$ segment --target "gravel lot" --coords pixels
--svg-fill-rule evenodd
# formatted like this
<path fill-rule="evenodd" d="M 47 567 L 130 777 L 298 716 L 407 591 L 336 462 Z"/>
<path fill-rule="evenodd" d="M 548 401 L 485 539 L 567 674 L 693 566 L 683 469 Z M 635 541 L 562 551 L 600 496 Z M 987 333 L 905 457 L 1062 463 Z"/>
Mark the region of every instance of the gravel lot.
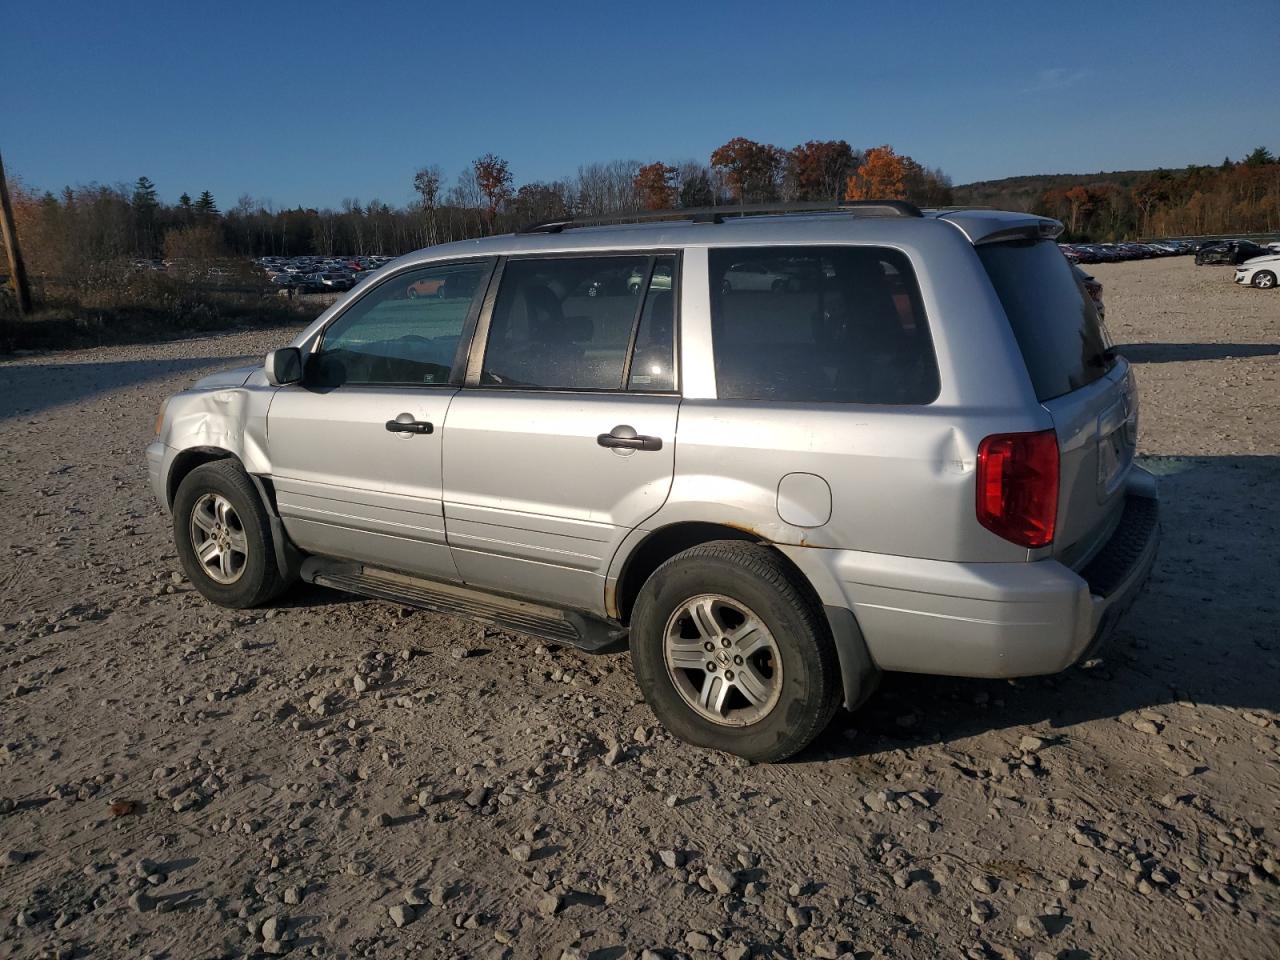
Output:
<path fill-rule="evenodd" d="M 160 400 L 196 377 L 284 343 L 290 331 L 257 331 L 165 344 L 6 359 L 0 371 L 0 956 L 233 957 L 256 955 L 593 958 L 898 957 L 1280 957 L 1280 627 L 1280 513 L 1280 293 L 1233 287 L 1227 271 L 1180 259 L 1090 267 L 1105 285 L 1112 333 L 1135 363 L 1143 392 L 1142 452 L 1161 477 L 1165 538 L 1153 583 L 1102 657 L 1054 678 L 999 682 L 892 676 L 865 710 L 839 717 L 815 747 L 788 765 L 752 766 L 671 741 L 638 697 L 626 655 L 588 655 L 430 614 L 299 587 L 276 609 L 235 614 L 207 605 L 180 575 L 170 533 L 147 488 L 142 451 Z"/>

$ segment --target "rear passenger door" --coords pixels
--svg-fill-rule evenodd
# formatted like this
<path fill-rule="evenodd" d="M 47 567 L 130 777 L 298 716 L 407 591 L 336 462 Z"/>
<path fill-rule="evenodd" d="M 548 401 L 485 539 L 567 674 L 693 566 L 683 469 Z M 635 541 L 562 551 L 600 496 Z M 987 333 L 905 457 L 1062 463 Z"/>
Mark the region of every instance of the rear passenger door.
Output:
<path fill-rule="evenodd" d="M 661 507 L 671 487 L 678 406 L 675 346 L 678 257 L 670 253 L 514 258 L 505 262 L 481 317 L 464 387 L 451 402 L 444 439 L 444 495 L 447 537 L 460 577 L 466 584 L 594 612 L 603 612 L 606 568 L 623 537 Z"/>

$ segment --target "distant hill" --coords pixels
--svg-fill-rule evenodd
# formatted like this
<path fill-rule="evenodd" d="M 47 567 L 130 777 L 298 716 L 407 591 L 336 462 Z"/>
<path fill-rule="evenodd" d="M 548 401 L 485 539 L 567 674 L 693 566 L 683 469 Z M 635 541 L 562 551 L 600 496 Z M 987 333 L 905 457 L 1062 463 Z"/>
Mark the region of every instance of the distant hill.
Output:
<path fill-rule="evenodd" d="M 1068 189 L 1077 185 L 1099 186 L 1105 183 L 1128 188 L 1140 180 L 1159 171 L 1155 170 L 1131 170 L 1085 174 L 1049 174 L 1018 176 L 996 180 L 980 181 L 953 187 L 954 205 L 984 206 L 1016 210 L 1031 210 L 1048 189 Z"/>

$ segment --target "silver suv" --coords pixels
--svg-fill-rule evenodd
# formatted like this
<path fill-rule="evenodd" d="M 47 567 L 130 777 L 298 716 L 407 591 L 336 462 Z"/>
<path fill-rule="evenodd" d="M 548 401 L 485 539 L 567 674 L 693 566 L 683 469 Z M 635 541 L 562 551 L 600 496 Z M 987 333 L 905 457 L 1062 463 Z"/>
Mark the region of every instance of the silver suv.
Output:
<path fill-rule="evenodd" d="M 928 211 L 891 201 L 793 213 L 745 208 L 682 211 L 621 224 L 546 223 L 514 235 L 442 245 L 400 258 L 334 306 L 263 365 L 210 376 L 166 402 L 147 453 L 153 489 L 172 519 L 185 572 L 204 597 L 229 608 L 265 604 L 296 579 L 456 615 L 595 651 L 629 642 L 636 678 L 657 717 L 684 740 L 769 762 L 808 745 L 841 704 L 853 709 L 871 693 L 882 670 L 1006 678 L 1062 671 L 1102 641 L 1139 590 L 1154 560 L 1158 534 L 1155 481 L 1134 462 L 1137 409 L 1133 378 L 1054 241 L 1060 223 L 1014 212 Z"/>

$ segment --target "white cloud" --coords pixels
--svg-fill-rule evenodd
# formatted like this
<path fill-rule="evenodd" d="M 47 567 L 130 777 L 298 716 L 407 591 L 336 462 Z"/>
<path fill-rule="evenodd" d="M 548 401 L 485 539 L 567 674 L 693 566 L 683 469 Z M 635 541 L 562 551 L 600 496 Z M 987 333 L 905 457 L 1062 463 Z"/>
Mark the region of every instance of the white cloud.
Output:
<path fill-rule="evenodd" d="M 1090 74 L 1089 69 L 1079 68 L 1053 67 L 1039 70 L 1036 75 L 1034 81 L 1023 91 L 1028 93 L 1041 92 L 1068 88 L 1086 79 Z"/>

